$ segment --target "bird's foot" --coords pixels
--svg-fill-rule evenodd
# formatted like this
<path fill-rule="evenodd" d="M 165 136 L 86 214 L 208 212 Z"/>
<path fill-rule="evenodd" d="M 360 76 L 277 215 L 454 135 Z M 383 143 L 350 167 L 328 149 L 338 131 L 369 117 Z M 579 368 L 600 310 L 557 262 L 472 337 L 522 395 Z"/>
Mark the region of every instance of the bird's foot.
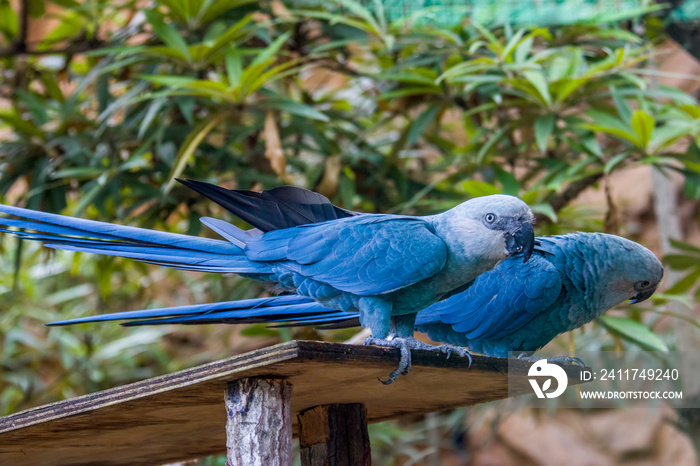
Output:
<path fill-rule="evenodd" d="M 559 365 L 578 365 L 582 367 L 586 367 L 585 362 L 579 358 L 573 357 L 562 356 L 553 357 L 547 358 L 547 362 Z M 531 356 L 525 356 L 522 354 L 517 357 L 526 361 L 537 362 L 543 358 L 539 358 Z"/>
<path fill-rule="evenodd" d="M 400 358 L 398 367 L 390 373 L 389 377 L 386 381 L 379 379 L 382 384 L 387 385 L 392 383 L 401 375 L 405 375 L 411 370 L 411 347 L 409 343 L 410 340 L 417 341 L 412 338 L 404 338 L 382 339 L 370 336 L 365 340 L 364 345 L 373 345 L 385 347 L 398 348 L 400 349 Z"/>
<path fill-rule="evenodd" d="M 452 353 L 464 358 L 468 358 L 470 367 L 472 363 L 472 357 L 470 352 L 466 348 L 452 345 L 445 344 L 437 346 L 429 345 L 431 350 L 435 351 L 439 351 L 446 354 L 448 360 Z"/>
<path fill-rule="evenodd" d="M 387 347 L 396 347 L 400 348 L 401 356 L 398 367 L 389 376 L 388 380 L 384 381 L 379 381 L 386 385 L 393 383 L 400 375 L 405 375 L 411 370 L 411 349 L 424 350 L 446 353 L 448 358 L 452 354 L 456 354 L 462 357 L 468 357 L 470 367 L 472 360 L 471 355 L 467 349 L 450 345 L 443 345 L 437 346 L 424 343 L 411 337 L 405 338 L 381 339 L 369 336 L 365 341 L 364 345 L 373 345 Z"/>

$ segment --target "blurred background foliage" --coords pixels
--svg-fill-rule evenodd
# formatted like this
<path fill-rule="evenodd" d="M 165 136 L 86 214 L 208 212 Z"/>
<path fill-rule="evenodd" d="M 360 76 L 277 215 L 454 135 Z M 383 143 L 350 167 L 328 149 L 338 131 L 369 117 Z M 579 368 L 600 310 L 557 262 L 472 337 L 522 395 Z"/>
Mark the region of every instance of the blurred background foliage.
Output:
<path fill-rule="evenodd" d="M 426 214 L 445 210 L 472 196 L 500 193 L 519 195 L 538 213 L 537 234 L 556 234 L 574 231 L 605 231 L 639 239 L 640 233 L 621 224 L 606 181 L 614 174 L 648 164 L 668 176 L 681 175 L 687 200 L 700 199 L 700 112 L 697 97 L 658 82 L 669 73 L 656 69 L 657 45 L 663 40 L 662 7 L 634 2 L 633 8 L 600 13 L 574 24 L 525 26 L 526 21 L 436 21 L 431 9 L 401 17 L 389 15 L 382 2 L 256 2 L 252 0 L 157 0 L 149 3 L 126 0 L 0 0 L 0 201 L 40 210 L 192 234 L 205 234 L 197 218 L 205 215 L 231 219 L 223 210 L 173 182 L 182 176 L 235 188 L 260 190 L 290 183 L 320 192 L 342 207 L 363 211 Z M 112 311 L 261 296 L 262 287 L 236 277 L 203 275 L 160 269 L 124 259 L 56 252 L 3 236 L 0 240 L 0 346 L 0 414 L 121 384 L 291 338 L 348 339 L 354 332 L 231 326 L 132 328 L 104 325 L 46 329 L 43 322 Z M 671 316 L 696 329 L 695 319 L 666 309 L 669 299 L 690 306 L 700 291 L 700 249 L 677 239 L 666 263 L 680 271 L 679 280 L 649 305 L 629 307 L 552 343 L 563 351 L 621 348 L 630 345 L 659 350 L 676 347 L 674 337 L 663 319 Z M 392 423 L 372 428 L 379 445 L 374 452 L 384 465 L 402 451 L 418 463 L 426 452 L 406 445 L 426 440 L 420 429 L 408 433 Z M 589 189 L 607 190 L 606 208 L 590 209 L 574 201 Z M 461 415 L 451 414 L 427 421 L 453 427 Z"/>

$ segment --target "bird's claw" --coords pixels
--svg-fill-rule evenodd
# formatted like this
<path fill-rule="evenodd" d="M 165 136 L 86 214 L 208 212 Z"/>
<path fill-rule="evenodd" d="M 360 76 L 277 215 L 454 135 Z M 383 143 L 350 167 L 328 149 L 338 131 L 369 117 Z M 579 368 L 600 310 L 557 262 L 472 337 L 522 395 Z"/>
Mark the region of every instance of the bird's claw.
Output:
<path fill-rule="evenodd" d="M 586 367 L 585 363 L 582 359 L 575 357 L 558 356 L 546 358 L 547 362 L 559 365 L 577 365 L 582 367 Z M 539 358 L 531 356 L 526 356 L 523 354 L 519 354 L 518 359 L 527 361 L 536 362 L 543 358 Z"/>
<path fill-rule="evenodd" d="M 464 358 L 468 358 L 470 367 L 472 363 L 472 357 L 470 352 L 466 348 L 450 345 L 445 344 L 436 347 L 431 345 L 429 345 L 433 351 L 437 350 L 447 355 L 446 359 L 449 359 L 453 353 L 459 356 Z"/>
<path fill-rule="evenodd" d="M 389 378 L 386 380 L 377 379 L 383 384 L 388 385 L 392 383 L 401 375 L 405 375 L 410 371 L 411 365 L 411 354 L 410 350 L 412 345 L 407 342 L 413 339 L 405 338 L 381 339 L 370 336 L 365 340 L 364 345 L 373 345 L 385 347 L 400 348 L 400 358 L 398 367 L 390 373 Z"/>
<path fill-rule="evenodd" d="M 390 373 L 389 377 L 386 381 L 379 379 L 384 385 L 388 385 L 394 382 L 399 376 L 408 374 L 411 368 L 411 349 L 434 351 L 445 353 L 448 359 L 452 353 L 469 359 L 469 367 L 473 361 L 471 355 L 467 349 L 450 345 L 444 345 L 436 346 L 424 343 L 413 338 L 405 338 L 381 339 L 370 336 L 365 340 L 364 345 L 373 345 L 387 347 L 399 348 L 401 355 L 398 367 Z"/>
<path fill-rule="evenodd" d="M 558 356 L 558 357 L 547 358 L 547 361 L 552 363 L 564 365 L 577 365 L 582 367 L 586 367 L 585 363 L 582 359 L 575 357 Z"/>

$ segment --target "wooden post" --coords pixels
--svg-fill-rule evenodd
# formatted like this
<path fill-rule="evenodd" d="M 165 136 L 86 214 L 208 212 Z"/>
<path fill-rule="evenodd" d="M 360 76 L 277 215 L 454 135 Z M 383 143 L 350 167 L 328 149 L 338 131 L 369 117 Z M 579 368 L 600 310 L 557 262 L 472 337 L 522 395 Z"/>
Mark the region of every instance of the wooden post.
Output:
<path fill-rule="evenodd" d="M 227 466 L 292 466 L 292 436 L 291 401 L 292 385 L 281 379 L 244 378 L 229 383 L 225 395 L 225 404 L 227 415 L 226 434 L 227 456 Z"/>
<path fill-rule="evenodd" d="M 367 427 L 367 412 L 364 404 L 332 404 L 314 407 L 299 414 L 299 436 L 301 451 L 301 460 L 302 466 L 366 466 L 371 465 L 370 445 Z"/>

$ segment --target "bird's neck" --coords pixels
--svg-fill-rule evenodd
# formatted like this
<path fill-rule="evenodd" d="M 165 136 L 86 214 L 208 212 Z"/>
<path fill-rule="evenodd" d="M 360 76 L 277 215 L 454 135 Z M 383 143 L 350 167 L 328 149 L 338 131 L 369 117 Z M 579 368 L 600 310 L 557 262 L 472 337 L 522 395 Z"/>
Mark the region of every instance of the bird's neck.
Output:
<path fill-rule="evenodd" d="M 578 299 L 574 299 L 579 310 L 572 312 L 571 318 L 582 322 L 575 322 L 577 327 L 599 316 L 608 309 L 618 304 L 621 300 L 617 295 L 607 292 L 610 282 L 615 279 L 611 269 L 613 259 L 609 257 L 610 252 L 606 244 L 595 244 L 594 248 L 580 240 L 578 241 L 561 241 L 557 248 L 561 252 L 554 252 L 554 260 L 559 262 L 558 267 L 562 270 L 566 270 L 569 283 Z"/>

